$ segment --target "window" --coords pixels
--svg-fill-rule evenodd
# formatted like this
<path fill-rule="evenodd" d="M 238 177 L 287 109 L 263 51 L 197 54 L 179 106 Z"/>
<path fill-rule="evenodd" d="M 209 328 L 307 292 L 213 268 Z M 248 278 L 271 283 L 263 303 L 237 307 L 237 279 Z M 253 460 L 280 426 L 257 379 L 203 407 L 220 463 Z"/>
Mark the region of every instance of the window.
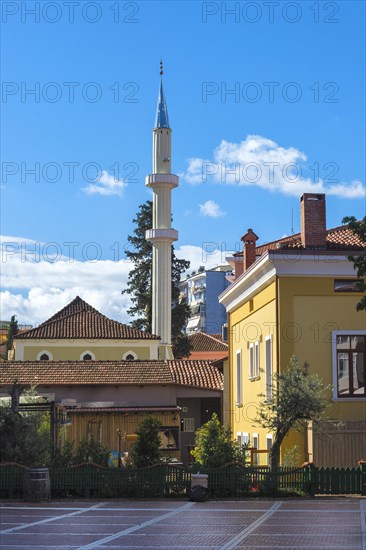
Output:
<path fill-rule="evenodd" d="M 362 280 L 354 279 L 347 279 L 343 280 L 339 279 L 335 279 L 337 280 L 334 280 L 334 291 L 337 292 L 361 292 L 360 287 L 360 282 L 362 285 Z"/>
<path fill-rule="evenodd" d="M 195 432 L 195 419 L 193 418 L 183 418 L 181 421 L 181 431 L 186 432 Z"/>
<path fill-rule="evenodd" d="M 132 351 L 128 351 L 123 355 L 122 359 L 128 361 L 132 361 L 138 359 L 138 358 L 137 354 Z"/>
<path fill-rule="evenodd" d="M 159 428 L 159 433 L 161 441 L 160 450 L 179 450 L 179 427 L 164 427 Z"/>
<path fill-rule="evenodd" d="M 250 379 L 254 379 L 259 378 L 259 343 L 258 341 L 249 345 L 249 377 Z"/>
<path fill-rule="evenodd" d="M 252 448 L 258 450 L 259 448 L 259 437 L 257 433 L 253 433 L 252 440 Z M 255 452 L 253 452 L 252 455 L 253 456 L 252 463 L 255 465 L 259 464 L 258 463 L 258 454 Z"/>
<path fill-rule="evenodd" d="M 236 405 L 240 407 L 243 403 L 242 386 L 242 366 L 241 355 L 241 351 L 237 351 L 236 354 L 236 380 L 237 388 L 236 386 L 237 394 Z"/>
<path fill-rule="evenodd" d="M 366 346 L 366 335 L 360 331 L 356 331 L 352 334 L 351 332 L 340 333 L 336 331 L 333 343 L 333 362 L 335 363 L 336 379 L 336 397 L 341 398 L 366 398 L 365 388 L 366 368 L 365 356 Z"/>
<path fill-rule="evenodd" d="M 90 361 L 95 360 L 95 355 L 93 353 L 88 350 L 84 352 L 83 352 L 80 357 L 80 360 L 85 361 Z"/>
<path fill-rule="evenodd" d="M 265 393 L 265 399 L 269 402 L 272 398 L 272 341 L 271 336 L 265 338 L 265 382 L 266 386 Z"/>
<path fill-rule="evenodd" d="M 40 361 L 52 361 L 53 359 L 53 357 L 51 353 L 46 350 L 43 350 L 37 354 L 37 360 Z"/>
<path fill-rule="evenodd" d="M 237 440 L 240 445 L 248 445 L 249 443 L 249 434 L 246 432 L 237 432 Z"/>
<path fill-rule="evenodd" d="M 102 442 L 102 422 L 100 421 L 88 421 L 87 433 L 88 439 L 89 441 L 94 440 L 98 442 Z"/>
<path fill-rule="evenodd" d="M 273 439 L 272 434 L 267 434 L 266 437 L 266 450 L 269 451 L 271 450 L 273 443 Z M 267 464 L 269 464 L 270 451 L 269 453 L 268 451 L 267 456 Z"/>

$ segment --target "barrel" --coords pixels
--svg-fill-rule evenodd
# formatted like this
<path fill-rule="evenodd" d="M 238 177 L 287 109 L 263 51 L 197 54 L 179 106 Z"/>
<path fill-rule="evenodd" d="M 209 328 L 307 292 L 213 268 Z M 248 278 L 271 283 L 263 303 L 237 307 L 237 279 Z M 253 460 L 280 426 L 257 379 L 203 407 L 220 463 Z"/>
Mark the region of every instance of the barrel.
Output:
<path fill-rule="evenodd" d="M 23 494 L 24 500 L 41 501 L 50 499 L 50 483 L 49 468 L 28 468 L 25 473 L 24 480 L 24 490 Z"/>

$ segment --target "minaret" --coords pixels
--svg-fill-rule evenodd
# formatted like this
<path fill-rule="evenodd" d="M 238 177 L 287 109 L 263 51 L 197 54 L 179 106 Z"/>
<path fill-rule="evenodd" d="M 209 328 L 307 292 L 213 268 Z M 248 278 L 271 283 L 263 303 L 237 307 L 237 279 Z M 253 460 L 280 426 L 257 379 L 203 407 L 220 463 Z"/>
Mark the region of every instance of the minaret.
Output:
<path fill-rule="evenodd" d="M 152 229 L 146 231 L 146 237 L 152 244 L 152 333 L 160 336 L 161 342 L 159 354 L 161 359 L 173 358 L 171 343 L 171 250 L 172 242 L 178 239 L 178 232 L 171 227 L 171 190 L 179 185 L 179 177 L 171 173 L 171 135 L 172 131 L 169 125 L 168 113 L 162 84 L 163 66 L 160 62 L 160 73 L 161 77 L 155 124 L 153 131 L 153 173 L 147 176 L 145 180 L 145 185 L 153 190 L 153 212 Z"/>

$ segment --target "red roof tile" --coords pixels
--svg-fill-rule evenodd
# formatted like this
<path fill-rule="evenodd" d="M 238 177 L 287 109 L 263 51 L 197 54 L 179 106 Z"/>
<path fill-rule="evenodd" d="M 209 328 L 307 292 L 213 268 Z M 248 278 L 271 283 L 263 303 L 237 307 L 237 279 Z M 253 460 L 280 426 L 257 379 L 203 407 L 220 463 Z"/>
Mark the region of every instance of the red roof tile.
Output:
<path fill-rule="evenodd" d="M 342 250 L 349 251 L 364 250 L 366 246 L 362 242 L 346 225 L 340 226 L 327 230 L 326 243 L 328 250 Z M 301 243 L 301 233 L 296 234 L 263 244 L 256 247 L 256 254 L 261 255 L 268 250 L 285 249 L 302 249 L 303 247 Z M 235 255 L 242 255 L 242 251 L 241 253 Z"/>
<path fill-rule="evenodd" d="M 76 297 L 73 301 L 49 319 L 37 327 L 17 335 L 15 339 L 38 339 L 40 338 L 53 339 L 159 339 L 159 337 L 139 330 L 108 318 L 99 312 L 79 297 Z"/>
<path fill-rule="evenodd" d="M 201 351 L 208 351 L 212 352 L 217 351 L 222 351 L 227 352 L 228 348 L 227 344 L 222 342 L 222 339 L 218 339 L 216 335 L 212 335 L 199 331 L 188 336 L 189 341 L 192 346 L 192 352 Z"/>
<path fill-rule="evenodd" d="M 105 385 L 114 384 L 171 384 L 173 381 L 171 373 L 166 363 L 162 361 L 18 361 L 1 363 L 0 368 L 0 384 L 5 385 L 12 384 L 16 379 L 20 384 L 29 385 L 92 385 L 101 384 Z"/>
<path fill-rule="evenodd" d="M 17 380 L 19 384 L 28 385 L 108 385 L 113 384 L 126 385 L 165 384 L 163 385 L 176 384 L 209 389 L 221 390 L 223 383 L 222 373 L 208 361 L 178 360 L 174 361 L 151 361 L 17 361 L 0 363 L 0 385 L 11 385 Z"/>
<path fill-rule="evenodd" d="M 177 406 L 165 406 L 157 407 L 152 406 L 142 407 L 120 407 L 88 407 L 72 408 L 68 409 L 68 414 L 75 414 L 89 412 L 103 412 L 107 413 L 122 412 L 178 412 L 182 409 Z"/>
<path fill-rule="evenodd" d="M 199 387 L 207 389 L 219 390 L 223 390 L 223 375 L 219 370 L 208 361 L 188 360 L 170 360 L 168 363 L 170 369 L 175 383 L 181 385 Z"/>

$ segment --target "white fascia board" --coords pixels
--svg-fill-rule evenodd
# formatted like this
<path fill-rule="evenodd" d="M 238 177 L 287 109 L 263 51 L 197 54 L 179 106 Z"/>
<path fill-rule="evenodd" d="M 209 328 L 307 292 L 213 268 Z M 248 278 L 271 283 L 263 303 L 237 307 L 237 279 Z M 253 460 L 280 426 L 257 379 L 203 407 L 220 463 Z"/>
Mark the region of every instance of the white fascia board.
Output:
<path fill-rule="evenodd" d="M 238 280 L 232 285 L 227 288 L 219 297 L 219 302 L 223 304 L 228 313 L 249 299 L 263 287 L 268 285 L 275 280 L 276 272 L 274 265 L 270 261 L 268 253 L 266 253 L 259 258 L 247 272 L 240 276 Z"/>
<path fill-rule="evenodd" d="M 306 254 L 302 251 L 297 254 L 285 252 L 281 253 L 269 251 L 265 253 L 251 266 L 247 272 L 243 274 L 219 296 L 219 302 L 223 304 L 228 313 L 252 297 L 260 290 L 272 282 L 276 276 L 286 276 L 299 277 L 303 276 L 322 277 L 357 277 L 352 263 L 348 260 L 348 255 L 324 254 L 316 250 Z"/>
<path fill-rule="evenodd" d="M 291 255 L 285 253 L 281 254 L 269 252 L 269 256 L 275 267 L 277 275 L 281 276 L 289 276 L 340 277 L 357 277 L 352 263 L 348 259 L 348 255 L 338 255 L 322 254 L 321 251 L 314 251 L 308 254 Z"/>

